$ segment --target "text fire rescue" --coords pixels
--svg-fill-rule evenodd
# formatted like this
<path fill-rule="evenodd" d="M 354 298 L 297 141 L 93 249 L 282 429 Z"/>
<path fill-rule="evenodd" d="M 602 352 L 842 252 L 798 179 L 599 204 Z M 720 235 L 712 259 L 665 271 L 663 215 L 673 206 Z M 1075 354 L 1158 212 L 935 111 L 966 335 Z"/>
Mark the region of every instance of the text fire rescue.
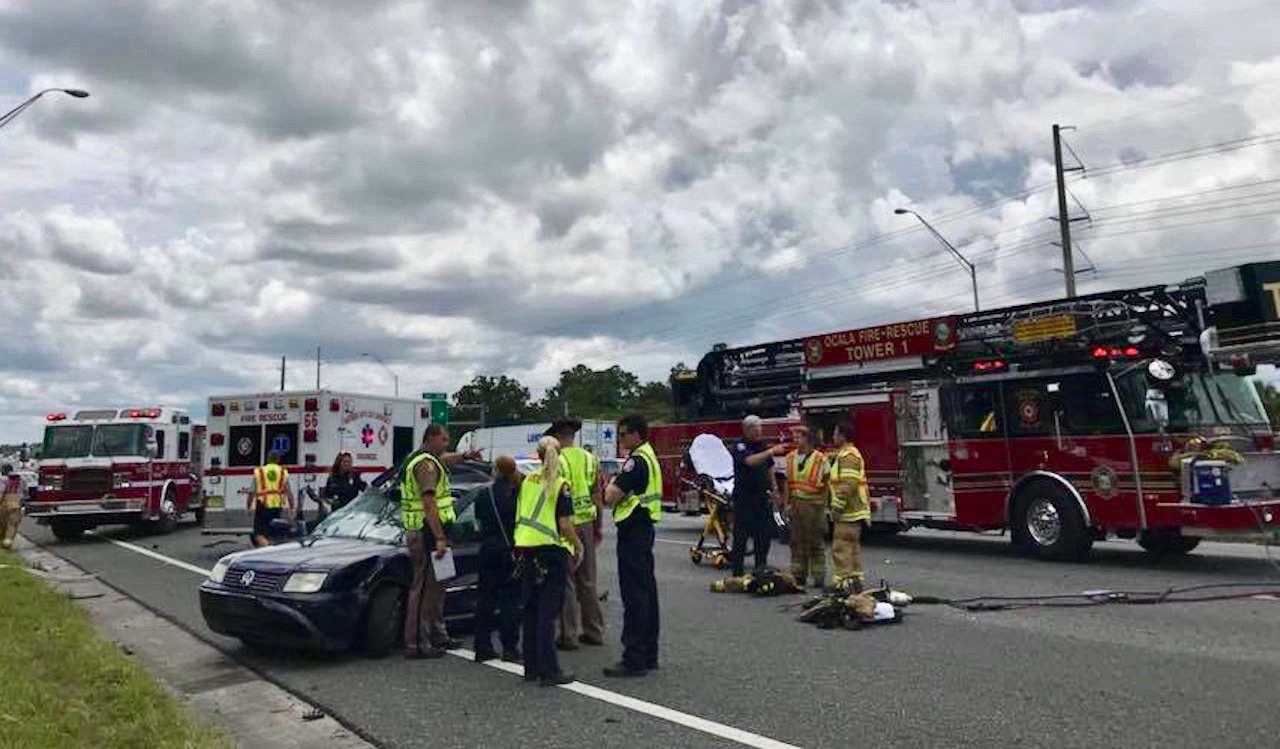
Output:
<path fill-rule="evenodd" d="M 826 366 L 884 360 L 948 350 L 954 344 L 954 322 L 949 319 L 927 319 L 829 334 L 809 339 L 806 343 L 806 357 L 810 366 Z"/>

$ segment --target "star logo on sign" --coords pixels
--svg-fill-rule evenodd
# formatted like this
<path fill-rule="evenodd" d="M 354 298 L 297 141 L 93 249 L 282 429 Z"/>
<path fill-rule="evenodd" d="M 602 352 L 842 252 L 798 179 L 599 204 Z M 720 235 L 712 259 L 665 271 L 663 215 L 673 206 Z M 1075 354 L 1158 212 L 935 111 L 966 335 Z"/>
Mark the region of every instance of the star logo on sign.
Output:
<path fill-rule="evenodd" d="M 365 424 L 361 432 L 361 442 L 366 448 L 371 446 L 375 438 L 375 433 L 371 425 Z"/>

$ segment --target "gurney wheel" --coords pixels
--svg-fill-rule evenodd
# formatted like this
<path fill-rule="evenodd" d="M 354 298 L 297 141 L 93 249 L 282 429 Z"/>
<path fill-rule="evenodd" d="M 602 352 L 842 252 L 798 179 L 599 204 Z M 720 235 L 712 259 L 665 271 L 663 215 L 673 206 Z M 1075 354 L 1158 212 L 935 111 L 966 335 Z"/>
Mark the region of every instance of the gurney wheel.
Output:
<path fill-rule="evenodd" d="M 696 565 L 700 565 L 703 559 L 703 552 L 699 549 L 691 548 L 689 553 L 692 562 Z"/>

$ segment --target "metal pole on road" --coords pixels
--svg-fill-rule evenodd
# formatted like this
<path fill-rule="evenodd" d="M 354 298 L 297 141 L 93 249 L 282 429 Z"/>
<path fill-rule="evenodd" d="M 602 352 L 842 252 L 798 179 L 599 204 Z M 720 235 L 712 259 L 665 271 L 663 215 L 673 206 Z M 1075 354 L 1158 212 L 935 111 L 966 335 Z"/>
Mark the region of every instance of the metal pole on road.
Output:
<path fill-rule="evenodd" d="M 0 116 L 0 128 L 2 128 L 33 104 L 45 94 L 53 92 L 61 92 L 76 98 L 87 98 L 90 94 L 86 91 L 78 89 L 50 88 L 38 92 L 17 106 Z"/>
<path fill-rule="evenodd" d="M 925 227 L 965 268 L 970 276 L 973 296 L 974 310 L 980 311 L 979 299 L 975 265 L 966 258 L 939 232 L 926 220 L 919 214 L 913 210 L 902 208 L 898 208 L 893 212 L 898 215 L 914 215 Z"/>

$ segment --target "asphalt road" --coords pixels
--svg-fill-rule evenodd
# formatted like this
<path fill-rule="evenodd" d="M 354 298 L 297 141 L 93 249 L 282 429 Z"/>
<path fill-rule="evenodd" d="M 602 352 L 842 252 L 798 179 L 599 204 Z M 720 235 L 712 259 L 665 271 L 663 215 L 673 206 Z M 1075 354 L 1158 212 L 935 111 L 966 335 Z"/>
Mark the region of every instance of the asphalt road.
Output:
<path fill-rule="evenodd" d="M 611 647 L 563 654 L 563 664 L 589 684 L 791 745 L 813 747 L 862 745 L 1273 746 L 1280 724 L 1280 599 L 1254 598 L 1230 602 L 973 613 L 937 606 L 913 606 L 903 624 L 856 631 L 824 631 L 799 623 L 779 606 L 802 598 L 761 599 L 709 593 L 708 584 L 722 573 L 691 565 L 686 550 L 697 534 L 697 520 L 667 516 L 660 530 L 657 558 L 662 611 L 662 670 L 642 679 L 608 680 L 599 671 L 618 656 L 621 607 L 609 538 L 600 557 Z M 741 745 L 662 718 L 563 690 L 526 686 L 518 677 L 452 657 L 441 661 L 369 660 L 352 656 L 256 655 L 206 629 L 197 606 L 199 575 L 94 538 L 66 545 L 28 522 L 26 535 L 193 631 L 385 746 L 512 746 L 548 746 L 637 747 L 716 747 Z M 1131 542 L 1099 543 L 1087 564 L 1042 563 L 1015 557 L 1002 537 L 916 531 L 866 549 L 868 573 L 913 594 L 948 596 L 1068 593 L 1099 589 L 1152 590 L 1203 583 L 1271 581 L 1280 589 L 1280 573 L 1264 559 L 1261 547 L 1207 543 L 1186 559 L 1156 565 Z M 136 537 L 124 529 L 106 528 L 102 533 L 204 568 L 243 543 L 217 543 L 189 524 L 170 536 Z M 788 561 L 787 547 L 774 547 L 773 564 Z"/>

